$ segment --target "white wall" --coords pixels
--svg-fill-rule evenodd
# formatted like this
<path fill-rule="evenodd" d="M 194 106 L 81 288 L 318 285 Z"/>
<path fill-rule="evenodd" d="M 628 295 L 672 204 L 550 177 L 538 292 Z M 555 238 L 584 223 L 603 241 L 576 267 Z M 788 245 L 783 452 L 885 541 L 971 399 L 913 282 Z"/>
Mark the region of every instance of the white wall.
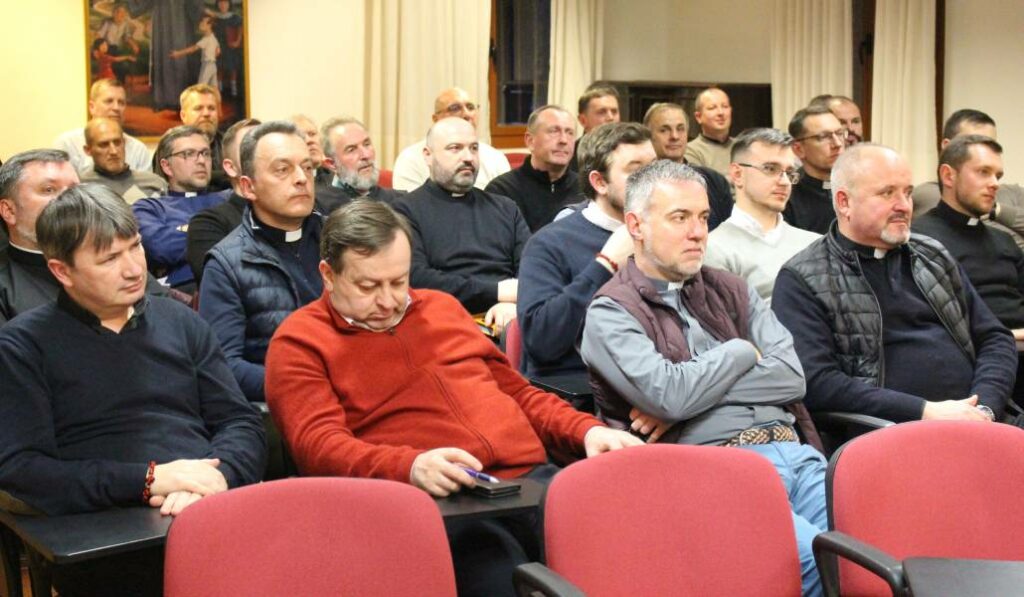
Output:
<path fill-rule="evenodd" d="M 611 80 L 729 83 L 770 83 L 770 44 L 769 40 L 772 3 L 765 0 L 732 0 L 724 2 L 685 0 L 605 0 L 603 78 Z"/>
<path fill-rule="evenodd" d="M 1024 72 L 1024 7 L 1019 0 L 946 0 L 946 36 L 944 88 L 944 119 L 956 109 L 973 108 L 986 112 L 996 121 L 1000 143 L 1004 146 L 1004 165 L 1007 182 L 1024 183 Z"/>

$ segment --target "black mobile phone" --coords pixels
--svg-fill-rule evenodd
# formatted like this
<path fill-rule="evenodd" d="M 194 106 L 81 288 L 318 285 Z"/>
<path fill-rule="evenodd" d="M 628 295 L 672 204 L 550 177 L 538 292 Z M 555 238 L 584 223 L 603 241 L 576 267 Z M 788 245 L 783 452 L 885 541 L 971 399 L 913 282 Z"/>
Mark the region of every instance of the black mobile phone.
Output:
<path fill-rule="evenodd" d="M 493 483 L 481 480 L 477 480 L 475 485 L 468 490 L 472 494 L 487 498 L 495 498 L 518 494 L 521 490 L 521 483 L 517 481 L 502 481 L 497 483 Z"/>

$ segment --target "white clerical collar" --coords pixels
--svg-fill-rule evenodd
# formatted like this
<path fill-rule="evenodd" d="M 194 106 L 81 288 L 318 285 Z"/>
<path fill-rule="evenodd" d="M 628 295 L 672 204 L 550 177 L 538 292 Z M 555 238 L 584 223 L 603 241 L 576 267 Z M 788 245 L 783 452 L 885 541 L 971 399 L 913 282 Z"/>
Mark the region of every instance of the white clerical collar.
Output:
<path fill-rule="evenodd" d="M 889 250 L 882 248 L 875 248 L 873 254 L 873 258 L 880 260 L 885 258 Z"/>
<path fill-rule="evenodd" d="M 624 223 L 606 214 L 594 201 L 590 201 L 582 211 L 582 216 L 591 223 L 602 229 L 610 232 L 614 232 L 624 224 Z"/>
<path fill-rule="evenodd" d="M 363 323 L 352 319 L 346 316 L 342 315 L 343 319 L 350 325 L 372 332 L 382 332 L 391 330 L 395 327 L 404 319 L 404 315 L 407 313 L 412 301 L 411 296 L 407 294 L 406 307 L 395 322 L 394 324 L 385 329 L 373 329 L 367 326 Z"/>
<path fill-rule="evenodd" d="M 729 220 L 732 224 L 756 237 L 761 239 L 770 244 L 775 244 L 780 240 L 783 233 L 784 220 L 781 214 L 777 214 L 777 219 L 775 227 L 770 230 L 765 231 L 759 222 L 751 215 L 743 210 L 737 205 L 734 204 L 732 210 Z"/>
<path fill-rule="evenodd" d="M 29 249 L 18 245 L 12 241 L 8 241 L 11 246 L 24 252 L 29 253 L 35 254 L 42 255 L 42 251 L 35 249 Z"/>
<path fill-rule="evenodd" d="M 682 281 L 678 282 L 668 282 L 667 287 L 668 291 L 675 291 L 681 289 L 684 285 L 686 281 Z"/>
<path fill-rule="evenodd" d="M 975 226 L 979 225 L 982 221 L 982 219 L 977 217 L 972 217 L 967 220 L 967 226 Z"/>
<path fill-rule="evenodd" d="M 299 229 L 292 231 L 284 231 L 285 237 L 285 242 L 293 242 L 297 241 L 301 239 L 303 234 L 301 226 Z"/>

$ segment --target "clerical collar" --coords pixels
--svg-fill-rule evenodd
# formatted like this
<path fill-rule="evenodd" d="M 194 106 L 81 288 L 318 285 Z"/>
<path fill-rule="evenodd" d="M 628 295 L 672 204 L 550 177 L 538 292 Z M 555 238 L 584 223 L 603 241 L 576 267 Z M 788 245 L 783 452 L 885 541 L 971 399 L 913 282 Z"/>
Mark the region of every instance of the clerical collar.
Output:
<path fill-rule="evenodd" d="M 412 302 L 411 296 L 407 293 L 406 307 L 395 322 L 394 324 L 385 329 L 372 329 L 365 324 L 343 315 L 340 316 L 350 325 L 362 329 L 373 332 L 385 332 L 395 328 L 403 320 L 406 313 L 407 313 Z"/>
<path fill-rule="evenodd" d="M 12 241 L 8 241 L 9 246 L 25 253 L 40 255 L 42 255 L 42 251 L 35 249 L 29 249 L 18 245 Z"/>
<path fill-rule="evenodd" d="M 990 214 L 986 214 L 980 217 L 972 216 L 959 212 L 953 208 L 944 201 L 940 201 L 933 210 L 937 216 L 955 225 L 971 227 L 975 227 L 990 219 Z"/>
<path fill-rule="evenodd" d="M 734 225 L 754 236 L 761 239 L 770 244 L 775 244 L 780 240 L 783 233 L 783 227 L 784 221 L 781 213 L 776 215 L 777 219 L 776 224 L 771 230 L 765 231 L 761 225 L 753 216 L 742 209 L 734 203 L 729 221 Z"/>
<path fill-rule="evenodd" d="M 297 242 L 303 238 L 303 229 L 308 217 L 297 230 L 292 231 L 288 231 L 271 226 L 260 221 L 256 216 L 254 211 L 250 210 L 250 223 L 253 230 L 271 242 L 280 244 Z"/>
<path fill-rule="evenodd" d="M 454 193 L 442 187 L 433 180 L 428 180 L 425 184 L 426 187 L 437 195 L 443 197 L 454 198 L 459 199 L 471 195 L 473 191 L 472 187 L 469 191 L 462 193 Z"/>
<path fill-rule="evenodd" d="M 820 189 L 827 190 L 831 190 L 831 184 L 830 180 L 821 180 L 807 172 L 803 167 L 799 168 L 800 178 L 797 184 L 800 185 L 804 185 Z"/>
<path fill-rule="evenodd" d="M 837 231 L 836 237 L 840 245 L 847 250 L 853 251 L 864 257 L 879 260 L 884 259 L 890 253 L 903 247 L 902 246 L 891 249 L 879 248 L 858 243 L 850 239 Z"/>
<path fill-rule="evenodd" d="M 168 190 L 167 193 L 168 196 L 179 197 L 194 197 L 200 194 L 197 192 L 187 192 Z"/>
<path fill-rule="evenodd" d="M 624 224 L 624 223 L 608 215 L 598 206 L 596 202 L 592 200 L 586 205 L 582 211 L 582 216 L 588 221 L 598 227 L 609 232 L 614 232 Z"/>

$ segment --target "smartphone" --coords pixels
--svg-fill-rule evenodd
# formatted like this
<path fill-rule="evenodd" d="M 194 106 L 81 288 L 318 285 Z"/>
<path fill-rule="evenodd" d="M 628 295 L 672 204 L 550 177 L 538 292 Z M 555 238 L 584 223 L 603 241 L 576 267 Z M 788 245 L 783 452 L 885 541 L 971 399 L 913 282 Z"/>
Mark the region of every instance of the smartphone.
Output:
<path fill-rule="evenodd" d="M 521 483 L 517 481 L 503 481 L 494 483 L 478 480 L 474 486 L 468 489 L 471 494 L 487 498 L 495 498 L 518 494 L 521 490 Z"/>

